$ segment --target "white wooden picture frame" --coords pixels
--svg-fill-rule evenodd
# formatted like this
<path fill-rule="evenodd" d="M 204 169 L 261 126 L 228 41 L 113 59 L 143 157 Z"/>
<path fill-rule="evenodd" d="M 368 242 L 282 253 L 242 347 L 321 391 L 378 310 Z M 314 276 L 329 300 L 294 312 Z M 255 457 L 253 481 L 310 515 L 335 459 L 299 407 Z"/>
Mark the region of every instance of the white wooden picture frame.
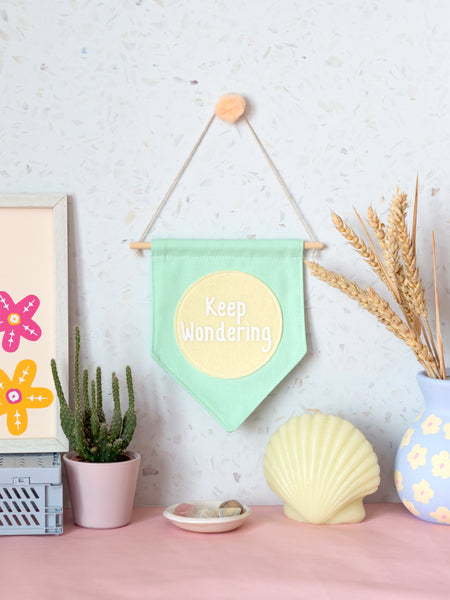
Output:
<path fill-rule="evenodd" d="M 0 194 L 0 453 L 61 452 L 68 450 L 68 442 L 61 428 L 59 418 L 59 403 L 54 386 L 50 365 L 51 357 L 56 359 L 63 388 L 67 392 L 68 374 L 68 284 L 67 217 L 67 196 L 63 194 Z"/>

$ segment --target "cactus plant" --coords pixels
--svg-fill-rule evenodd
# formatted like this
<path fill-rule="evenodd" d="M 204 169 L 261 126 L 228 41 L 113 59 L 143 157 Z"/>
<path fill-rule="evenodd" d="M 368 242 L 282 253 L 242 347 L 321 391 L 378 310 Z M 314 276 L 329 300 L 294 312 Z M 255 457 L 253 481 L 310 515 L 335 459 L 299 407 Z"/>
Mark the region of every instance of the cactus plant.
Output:
<path fill-rule="evenodd" d="M 119 382 L 116 374 L 112 373 L 113 414 L 109 425 L 107 424 L 103 408 L 102 387 L 102 374 L 100 366 L 96 370 L 96 377 L 89 382 L 89 374 L 87 369 L 83 370 L 81 383 L 80 379 L 80 331 L 78 325 L 75 329 L 74 384 L 74 410 L 70 407 L 65 397 L 60 380 L 55 359 L 51 359 L 51 368 L 56 391 L 60 405 L 60 419 L 62 428 L 74 450 L 79 456 L 81 460 L 89 462 L 107 463 L 119 461 L 132 439 L 136 426 L 136 418 L 132 375 L 130 367 L 126 366 L 126 380 L 128 392 L 129 404 L 123 418 L 121 412 L 119 390 Z"/>

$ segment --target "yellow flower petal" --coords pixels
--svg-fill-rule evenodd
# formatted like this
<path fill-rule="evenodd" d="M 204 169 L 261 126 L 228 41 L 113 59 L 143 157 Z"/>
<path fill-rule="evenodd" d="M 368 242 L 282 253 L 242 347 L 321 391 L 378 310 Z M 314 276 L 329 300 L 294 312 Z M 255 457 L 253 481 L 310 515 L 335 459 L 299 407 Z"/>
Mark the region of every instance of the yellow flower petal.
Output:
<path fill-rule="evenodd" d="M 427 448 L 419 446 L 421 444 L 415 444 L 407 456 L 407 459 L 411 466 L 414 470 L 421 466 L 425 465 L 426 460 Z"/>
<path fill-rule="evenodd" d="M 425 419 L 421 425 L 424 435 L 433 434 L 437 433 L 439 431 L 442 420 L 434 414 L 431 414 Z"/>
<path fill-rule="evenodd" d="M 443 429 L 445 432 L 445 437 L 446 439 L 450 439 L 450 423 L 446 423 L 443 427 Z"/>
<path fill-rule="evenodd" d="M 402 498 L 402 501 L 405 506 L 410 512 L 416 516 L 420 516 L 420 512 L 415 508 L 414 504 L 410 501 L 408 501 L 404 498 Z"/>
<path fill-rule="evenodd" d="M 450 525 L 450 511 L 447 507 L 441 506 L 440 505 L 435 512 L 429 512 L 430 516 L 437 520 L 438 522 L 448 524 Z"/>
<path fill-rule="evenodd" d="M 19 403 L 17 404 L 11 405 L 11 407 L 8 411 L 7 416 L 7 424 L 8 430 L 11 434 L 16 436 L 24 433 L 26 429 L 28 424 L 28 420 L 26 408 Z"/>
<path fill-rule="evenodd" d="M 402 439 L 400 446 L 402 448 L 406 446 L 410 443 L 411 437 L 414 432 L 414 429 L 410 427 L 405 433 Z"/>
<path fill-rule="evenodd" d="M 397 491 L 399 491 L 403 490 L 403 487 L 402 474 L 400 471 L 396 470 L 394 474 L 394 478 Z"/>
<path fill-rule="evenodd" d="M 443 450 L 438 454 L 434 455 L 431 460 L 433 467 L 432 472 L 433 476 L 441 478 L 446 479 L 450 478 L 450 456 L 447 451 Z"/>
<path fill-rule="evenodd" d="M 426 480 L 423 479 L 418 483 L 413 484 L 414 496 L 415 500 L 424 504 L 428 504 L 430 499 L 434 496 L 434 491 Z"/>

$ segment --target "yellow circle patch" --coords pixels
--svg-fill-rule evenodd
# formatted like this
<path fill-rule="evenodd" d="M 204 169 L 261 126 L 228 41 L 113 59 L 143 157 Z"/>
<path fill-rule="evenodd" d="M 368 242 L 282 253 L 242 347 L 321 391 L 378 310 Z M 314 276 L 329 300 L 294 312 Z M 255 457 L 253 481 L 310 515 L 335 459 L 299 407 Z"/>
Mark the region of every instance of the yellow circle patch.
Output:
<path fill-rule="evenodd" d="M 275 352 L 281 339 L 283 323 L 280 305 L 272 290 L 263 282 L 252 275 L 238 271 L 220 271 L 208 275 L 198 280 L 185 292 L 178 305 L 175 317 L 175 333 L 178 345 L 186 359 L 196 368 L 206 374 L 223 379 L 232 379 L 247 376 L 259 369 L 269 361 Z"/>

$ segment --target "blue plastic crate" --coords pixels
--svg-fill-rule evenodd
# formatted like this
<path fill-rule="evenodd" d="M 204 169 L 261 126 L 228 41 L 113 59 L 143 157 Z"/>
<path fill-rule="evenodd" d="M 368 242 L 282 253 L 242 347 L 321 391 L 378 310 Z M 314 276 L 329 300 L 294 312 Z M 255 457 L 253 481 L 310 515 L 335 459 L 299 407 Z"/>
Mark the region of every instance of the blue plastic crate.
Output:
<path fill-rule="evenodd" d="M 59 453 L 35 453 L 33 454 L 0 454 L 0 535 L 60 535 L 63 531 L 63 495 L 61 475 L 61 458 Z"/>

